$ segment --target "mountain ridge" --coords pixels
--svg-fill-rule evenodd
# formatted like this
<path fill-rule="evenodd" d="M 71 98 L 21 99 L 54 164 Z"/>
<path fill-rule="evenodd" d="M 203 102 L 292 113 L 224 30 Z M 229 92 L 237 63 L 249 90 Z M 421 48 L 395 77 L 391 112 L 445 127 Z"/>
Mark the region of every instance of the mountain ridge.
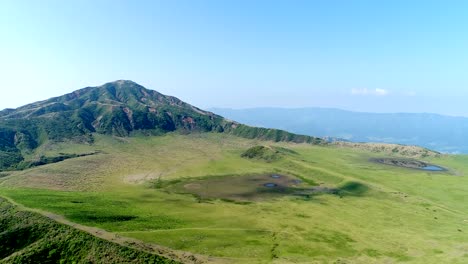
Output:
<path fill-rule="evenodd" d="M 172 132 L 188 133 L 203 132 L 228 133 L 245 138 L 319 144 L 323 142 L 320 138 L 293 134 L 282 130 L 251 127 L 224 118 L 211 112 L 202 110 L 175 97 L 164 95 L 156 91 L 148 89 L 132 81 L 124 80 L 119 80 L 95 87 L 86 87 L 64 95 L 28 104 L 15 109 L 6 109 L 0 112 L 0 169 L 16 166 L 20 163 L 38 147 L 48 141 L 61 141 L 70 140 L 83 143 L 92 144 L 94 133 L 123 137 L 135 135 L 159 135 Z"/>

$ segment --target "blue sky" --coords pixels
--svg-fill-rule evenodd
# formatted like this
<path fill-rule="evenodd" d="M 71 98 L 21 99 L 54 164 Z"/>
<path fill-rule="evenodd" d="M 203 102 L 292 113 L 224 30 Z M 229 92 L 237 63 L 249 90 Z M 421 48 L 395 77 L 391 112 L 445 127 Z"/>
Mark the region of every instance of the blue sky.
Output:
<path fill-rule="evenodd" d="M 295 107 L 320 106 L 372 112 L 428 112 L 468 116 L 466 104 L 468 97 L 468 1 L 353 1 L 349 0 L 299 1 L 168 1 L 38 1 L 2 0 L 0 4 L 0 108 L 13 107 L 59 95 L 87 86 L 93 86 L 119 79 L 130 79 L 152 89 L 175 96 L 200 107 L 225 107 L 240 108 L 260 106 Z"/>

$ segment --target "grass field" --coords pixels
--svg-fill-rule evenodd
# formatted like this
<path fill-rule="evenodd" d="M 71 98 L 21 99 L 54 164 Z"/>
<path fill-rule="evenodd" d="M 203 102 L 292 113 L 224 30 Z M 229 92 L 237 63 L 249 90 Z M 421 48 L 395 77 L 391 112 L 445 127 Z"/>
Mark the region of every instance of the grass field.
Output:
<path fill-rule="evenodd" d="M 130 248 L 124 245 L 93 236 L 74 227 L 59 223 L 36 212 L 32 212 L 19 207 L 0 197 L 0 263 L 37 263 L 136 263 L 173 264 L 182 263 L 185 261 L 174 261 L 169 258 Z"/>
<path fill-rule="evenodd" d="M 66 143 L 44 145 L 38 150 L 41 154 L 52 156 L 62 153 L 90 153 L 99 150 L 98 154 L 75 158 L 22 171 L 3 173 L 0 179 L 0 194 L 28 207 L 41 209 L 65 216 L 69 220 L 85 225 L 98 227 L 120 235 L 185 251 L 217 257 L 218 262 L 247 263 L 461 263 L 468 263 L 468 156 L 446 156 L 427 158 L 422 160 L 450 169 L 446 172 L 429 172 L 374 163 L 368 160 L 395 154 L 372 152 L 350 148 L 249 140 L 221 134 L 207 133 L 203 134 L 121 138 L 96 135 L 96 141 L 92 146 Z M 216 192 L 223 188 L 237 189 L 232 177 L 279 174 L 302 180 L 308 186 L 340 190 L 338 193 L 318 193 L 304 196 L 284 194 L 253 200 L 218 199 L 208 196 L 203 199 L 196 195 L 181 192 L 180 187 L 195 182 L 203 184 L 203 179 L 216 179 Z M 241 154 L 257 144 L 284 150 L 277 159 L 269 160 L 242 158 Z M 217 182 L 224 177 L 231 180 L 224 185 Z"/>

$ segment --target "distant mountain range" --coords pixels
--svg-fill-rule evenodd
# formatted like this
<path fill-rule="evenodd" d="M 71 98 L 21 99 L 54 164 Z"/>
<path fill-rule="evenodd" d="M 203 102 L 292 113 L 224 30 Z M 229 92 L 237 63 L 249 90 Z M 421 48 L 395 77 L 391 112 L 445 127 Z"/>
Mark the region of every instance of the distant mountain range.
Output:
<path fill-rule="evenodd" d="M 447 153 L 468 153 L 468 118 L 446 116 L 435 114 L 419 113 L 388 113 L 390 114 L 356 112 L 324 108 L 299 108 L 295 109 L 275 108 L 255 108 L 238 110 L 222 108 L 214 108 L 209 110 L 227 118 L 249 125 L 286 130 L 290 132 L 321 137 L 330 137 L 359 142 L 377 142 L 416 145 Z"/>

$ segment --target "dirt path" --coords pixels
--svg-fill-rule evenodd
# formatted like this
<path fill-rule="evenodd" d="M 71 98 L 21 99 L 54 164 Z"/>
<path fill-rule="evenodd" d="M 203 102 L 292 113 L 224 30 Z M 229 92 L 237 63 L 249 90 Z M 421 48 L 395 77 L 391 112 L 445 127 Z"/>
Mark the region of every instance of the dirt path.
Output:
<path fill-rule="evenodd" d="M 151 243 L 146 243 L 136 239 L 121 236 L 116 233 L 112 233 L 99 228 L 82 225 L 71 221 L 67 219 L 63 216 L 37 209 L 27 207 L 14 201 L 8 197 L 0 196 L 19 208 L 19 210 L 29 211 L 37 213 L 42 215 L 59 223 L 64 224 L 88 233 L 99 238 L 116 243 L 120 245 L 151 253 L 156 254 L 184 263 L 196 264 L 209 263 L 230 263 L 229 259 L 210 257 L 172 249 L 159 245 Z"/>
<path fill-rule="evenodd" d="M 273 233 L 284 234 L 288 235 L 293 236 L 300 240 L 304 240 L 305 239 L 301 236 L 295 233 L 286 231 L 277 231 L 264 229 L 260 229 L 238 228 L 224 228 L 204 227 L 195 227 L 191 228 L 185 228 L 163 229 L 150 230 L 138 231 L 117 232 L 116 234 L 122 234 L 143 233 L 143 232 L 147 233 L 168 232 L 188 230 L 196 230 L 217 231 L 255 231 L 269 233 Z M 225 259 L 227 258 L 222 258 Z"/>

